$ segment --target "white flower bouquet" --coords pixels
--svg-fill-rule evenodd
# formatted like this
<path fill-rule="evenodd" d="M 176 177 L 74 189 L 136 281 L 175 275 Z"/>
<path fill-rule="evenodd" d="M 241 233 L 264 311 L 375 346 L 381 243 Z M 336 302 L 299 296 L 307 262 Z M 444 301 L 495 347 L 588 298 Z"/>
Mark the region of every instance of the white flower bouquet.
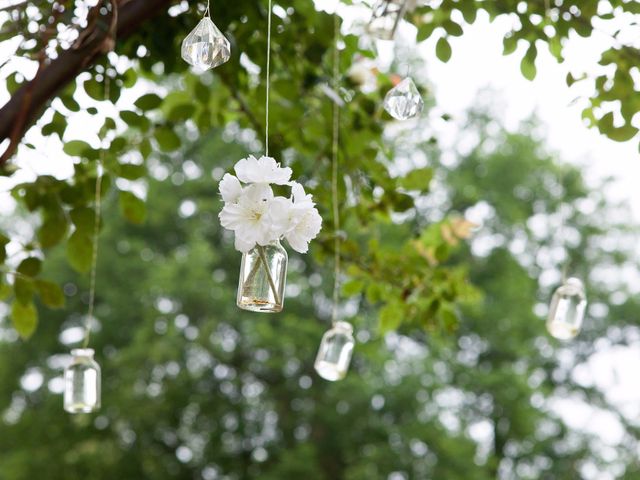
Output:
<path fill-rule="evenodd" d="M 282 309 L 287 257 L 279 242 L 284 238 L 296 252 L 307 253 L 309 242 L 321 231 L 322 219 L 311 197 L 299 183 L 290 180 L 292 172 L 290 168 L 283 168 L 272 158 L 264 156 L 258 159 L 250 156 L 237 162 L 234 168 L 236 175 L 225 174 L 219 185 L 219 190 L 225 205 L 219 215 L 222 227 L 235 232 L 235 248 L 244 254 L 238 296 L 238 305 L 242 308 L 254 311 L 278 311 Z M 271 185 L 289 186 L 291 190 L 291 197 L 275 196 Z"/>

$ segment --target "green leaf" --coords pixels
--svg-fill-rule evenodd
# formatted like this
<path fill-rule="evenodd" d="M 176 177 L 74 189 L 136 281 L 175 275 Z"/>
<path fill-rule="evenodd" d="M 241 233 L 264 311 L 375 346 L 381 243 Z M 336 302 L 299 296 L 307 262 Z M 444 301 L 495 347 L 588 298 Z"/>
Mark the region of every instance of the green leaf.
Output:
<path fill-rule="evenodd" d="M 525 78 L 531 81 L 536 77 L 537 71 L 536 67 L 535 62 L 537 55 L 537 49 L 535 43 L 531 42 L 526 53 L 521 62 L 520 66 L 521 72 Z"/>
<path fill-rule="evenodd" d="M 41 280 L 36 280 L 36 288 L 43 303 L 50 308 L 62 308 L 65 304 L 65 297 L 62 288 L 57 284 L 49 281 Z"/>
<path fill-rule="evenodd" d="M 80 140 L 73 140 L 65 143 L 63 147 L 63 151 L 69 155 L 72 156 L 82 157 L 86 155 L 86 151 L 87 152 L 93 149 L 88 143 Z"/>
<path fill-rule="evenodd" d="M 23 260 L 17 268 L 17 272 L 21 274 L 26 276 L 33 277 L 37 276 L 40 271 L 42 266 L 42 261 L 38 258 L 34 257 L 30 257 Z"/>
<path fill-rule="evenodd" d="M 23 339 L 27 339 L 32 336 L 36 328 L 38 321 L 38 316 L 37 311 L 33 302 L 23 303 L 18 300 L 13 302 L 11 314 L 13 325 L 16 330 Z"/>
<path fill-rule="evenodd" d="M 364 288 L 364 282 L 359 279 L 352 279 L 345 283 L 342 288 L 342 294 L 347 297 L 350 297 L 358 294 L 362 292 Z"/>
<path fill-rule="evenodd" d="M 448 34 L 452 36 L 462 36 L 463 34 L 463 30 L 461 26 L 457 23 L 451 20 L 449 20 L 444 22 L 443 26 L 447 33 Z"/>
<path fill-rule="evenodd" d="M 95 228 L 95 212 L 92 208 L 86 207 L 78 207 L 71 210 L 70 215 L 73 223 L 77 230 L 82 232 L 90 237 L 92 235 Z"/>
<path fill-rule="evenodd" d="M 129 164 L 121 164 L 118 169 L 117 176 L 124 178 L 128 180 L 136 180 L 141 178 L 145 176 L 147 172 L 145 165 Z"/>
<path fill-rule="evenodd" d="M 511 34 L 507 34 L 503 40 L 503 55 L 509 55 L 515 52 L 517 48 L 518 42 L 518 38 Z"/>
<path fill-rule="evenodd" d="M 137 107 L 144 111 L 152 110 L 158 107 L 162 103 L 162 99 L 158 95 L 154 94 L 145 94 L 137 99 L 134 104 Z"/>
<path fill-rule="evenodd" d="M 630 140 L 637 134 L 639 130 L 628 123 L 620 127 L 614 127 L 614 116 L 613 112 L 608 112 L 603 117 L 598 120 L 598 128 L 602 134 L 617 142 L 624 142 Z"/>
<path fill-rule="evenodd" d="M 379 316 L 379 332 L 382 334 L 395 330 L 400 326 L 404 314 L 402 306 L 399 302 L 394 300 L 388 303 L 380 309 Z"/>
<path fill-rule="evenodd" d="M 121 212 L 126 219 L 132 223 L 137 224 L 142 224 L 146 218 L 146 207 L 144 202 L 134 194 L 128 191 L 121 191 L 119 201 Z"/>
<path fill-rule="evenodd" d="M 68 226 L 68 222 L 64 210 L 57 200 L 48 204 L 43 213 L 43 222 L 37 232 L 38 240 L 42 248 L 49 248 L 58 244 L 66 235 Z"/>
<path fill-rule="evenodd" d="M 12 293 L 13 291 L 12 286 L 6 283 L 0 283 L 0 301 L 5 301 Z"/>
<path fill-rule="evenodd" d="M 407 190 L 417 190 L 423 192 L 425 192 L 429 190 L 430 183 L 433 177 L 433 170 L 428 167 L 411 170 L 404 178 L 400 178 L 398 182 L 399 186 Z"/>
<path fill-rule="evenodd" d="M 6 255 L 7 256 L 5 247 L 10 241 L 10 239 L 6 236 L 4 234 L 0 233 L 0 264 L 4 263 L 6 259 Z"/>
<path fill-rule="evenodd" d="M 154 136 L 161 150 L 168 152 L 174 151 L 180 147 L 181 141 L 179 137 L 173 130 L 165 126 L 157 128 L 154 132 Z"/>
<path fill-rule="evenodd" d="M 84 273 L 90 270 L 92 261 L 93 247 L 92 237 L 84 231 L 75 231 L 70 237 L 67 243 L 67 257 L 70 264 L 75 270 L 81 273 Z"/>
<path fill-rule="evenodd" d="M 139 150 L 144 159 L 147 159 L 151 153 L 152 152 L 152 148 L 151 143 L 148 138 L 144 138 L 146 139 L 143 139 L 140 145 Z"/>
<path fill-rule="evenodd" d="M 195 105 L 191 104 L 180 104 L 173 107 L 169 112 L 167 116 L 168 120 L 175 122 L 183 121 L 191 118 L 194 114 L 196 109 Z"/>
<path fill-rule="evenodd" d="M 443 62 L 448 62 L 452 55 L 452 50 L 448 40 L 446 37 L 441 37 L 438 41 L 436 45 L 436 56 Z"/>
<path fill-rule="evenodd" d="M 17 276 L 14 283 L 13 288 L 14 293 L 16 298 L 20 301 L 24 303 L 30 302 L 32 298 L 35 291 L 35 286 L 33 280 L 27 277 Z"/>

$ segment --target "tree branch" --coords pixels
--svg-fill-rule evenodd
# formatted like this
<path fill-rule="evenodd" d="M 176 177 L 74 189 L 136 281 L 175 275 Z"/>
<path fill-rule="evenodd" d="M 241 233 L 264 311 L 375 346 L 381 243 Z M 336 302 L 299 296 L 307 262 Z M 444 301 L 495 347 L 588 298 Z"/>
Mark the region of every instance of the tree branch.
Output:
<path fill-rule="evenodd" d="M 32 80 L 26 83 L 12 95 L 11 99 L 0 109 L 0 144 L 9 137 L 10 145 L 0 158 L 0 166 L 7 162 L 28 129 L 39 117 L 46 106 L 57 94 L 62 89 L 82 72 L 95 63 L 105 52 L 111 38 L 109 29 L 100 29 L 97 25 L 90 22 L 87 28 L 81 33 L 82 43 L 60 53 L 58 57 L 43 66 Z M 117 38 L 125 38 L 132 33 L 143 23 L 177 0 L 116 0 L 120 6 L 115 27 Z M 95 9 L 103 5 L 100 1 Z"/>

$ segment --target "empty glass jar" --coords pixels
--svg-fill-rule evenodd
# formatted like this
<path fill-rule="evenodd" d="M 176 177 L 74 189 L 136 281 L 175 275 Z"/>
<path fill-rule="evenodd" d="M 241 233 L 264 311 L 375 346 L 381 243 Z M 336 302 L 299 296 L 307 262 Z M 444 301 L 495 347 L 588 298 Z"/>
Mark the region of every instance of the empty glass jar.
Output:
<path fill-rule="evenodd" d="M 549 333 L 555 338 L 561 340 L 568 340 L 574 338 L 580 331 L 584 319 L 587 303 L 586 295 L 584 289 L 583 283 L 577 278 L 569 278 L 553 294 L 546 326 Z"/>
<path fill-rule="evenodd" d="M 64 410 L 70 413 L 87 413 L 95 411 L 100 408 L 101 400 L 101 371 L 99 365 L 94 359 L 94 349 L 83 348 L 71 350 L 72 362 L 65 370 L 64 375 Z"/>
<path fill-rule="evenodd" d="M 288 257 L 286 251 L 278 241 L 265 246 L 257 246 L 248 252 L 243 254 L 237 296 L 237 304 L 239 308 L 257 312 L 279 312 L 283 310 Z"/>
<path fill-rule="evenodd" d="M 347 322 L 340 321 L 335 323 L 333 327 L 324 334 L 314 365 L 315 369 L 319 376 L 326 380 L 335 381 L 343 379 L 347 373 L 355 343 L 353 335 L 353 327 Z"/>

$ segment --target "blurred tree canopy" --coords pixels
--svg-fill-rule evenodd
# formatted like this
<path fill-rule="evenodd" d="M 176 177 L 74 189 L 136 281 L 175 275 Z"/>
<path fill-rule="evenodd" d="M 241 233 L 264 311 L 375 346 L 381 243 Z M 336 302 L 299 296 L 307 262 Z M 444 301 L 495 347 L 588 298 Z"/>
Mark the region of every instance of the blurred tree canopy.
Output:
<path fill-rule="evenodd" d="M 129 0 L 87 2 L 26 0 L 6 3 L 0 11 L 0 43 L 15 54 L 2 66 L 10 99 L 0 110 L 0 161 L 4 175 L 15 175 L 17 166 L 11 159 L 14 154 L 28 156 L 42 138 L 59 138 L 73 161 L 73 176 L 62 179 L 47 175 L 17 184 L 12 193 L 21 206 L 40 220 L 33 236 L 8 226 L 0 234 L 0 261 L 23 276 L 3 281 L 0 293 L 13 302 L 13 323 L 23 337 L 30 337 L 37 325 L 36 298 L 55 309 L 65 300 L 59 285 L 41 277 L 41 265 L 56 246 L 64 244 L 70 265 L 81 273 L 90 268 L 93 188 L 96 175 L 96 160 L 104 154 L 106 171 L 104 196 L 117 189 L 121 213 L 134 224 L 142 224 L 147 216 L 144 199 L 131 183 L 148 180 L 148 162 L 163 152 L 177 158 L 188 154 L 196 137 L 211 135 L 217 128 L 226 127 L 228 135 L 245 135 L 252 129 L 254 136 L 240 155 L 259 152 L 264 141 L 264 66 L 266 43 L 266 2 L 241 1 L 213 7 L 214 20 L 232 42 L 233 57 L 226 65 L 202 75 L 192 74 L 179 56 L 180 42 L 201 17 L 205 4 L 157 0 Z M 381 138 L 388 119 L 380 102 L 392 79 L 380 73 L 376 91 L 364 94 L 356 77 L 345 75 L 356 58 L 376 55 L 361 39 L 362 31 L 344 32 L 341 48 L 342 96 L 349 100 L 342 111 L 340 195 L 348 200 L 341 210 L 348 237 L 344 260 L 351 278 L 343 293 L 351 296 L 365 289 L 370 302 L 380 304 L 383 329 L 393 329 L 404 322 L 437 329 L 456 325 L 456 307 L 475 296 L 461 267 L 449 261 L 453 248 L 468 235 L 468 226 L 453 217 L 408 233 L 400 247 L 390 250 L 371 233 L 386 226 L 396 214 L 415 214 L 415 199 L 428 192 L 432 172 L 429 166 L 392 176 L 392 160 Z M 312 1 L 298 0 L 274 7 L 271 154 L 288 165 L 312 188 L 328 220 L 330 200 L 323 187 L 329 179 L 331 97 L 327 95 L 334 41 L 332 16 L 316 10 Z M 564 41 L 574 33 L 588 37 L 608 21 L 625 28 L 637 24 L 638 2 L 629 1 L 587 2 L 566 0 L 526 2 L 500 0 L 489 2 L 445 0 L 416 7 L 405 19 L 417 26 L 417 41 L 438 37 L 436 53 L 443 62 L 452 56 L 448 38 L 464 34 L 464 22 L 473 23 L 479 12 L 513 18 L 513 30 L 505 38 L 505 55 L 522 50 L 518 46 L 527 45 L 521 66 L 524 77 L 534 78 L 536 53 L 543 44 L 562 62 Z M 635 92 L 633 76 L 640 54 L 620 37 L 602 56 L 603 73 L 569 80 L 593 83 L 593 95 L 583 117 L 613 139 L 626 141 L 638 133 L 631 120 L 640 109 L 640 98 Z M 99 132 L 84 132 L 80 139 L 65 132 L 72 119 L 86 118 L 86 125 L 102 125 Z M 317 256 L 330 255 L 333 232 L 326 221 Z M 105 77 L 110 78 L 109 101 L 105 102 Z M 71 160 L 51 158 L 54 163 Z"/>
<path fill-rule="evenodd" d="M 505 132 L 483 112 L 470 112 L 468 130 L 478 136 L 472 147 L 453 164 L 442 165 L 437 147 L 427 144 L 436 180 L 433 193 L 439 205 L 418 205 L 425 211 L 402 223 L 385 224 L 375 231 L 385 259 L 404 246 L 407 234 L 422 230 L 435 210 L 455 213 L 478 207 L 486 212 L 482 231 L 468 246 L 460 245 L 451 261 L 465 264 L 470 278 L 484 290 L 483 298 L 462 310 L 460 328 L 451 333 L 425 332 L 402 323 L 397 333 L 380 336 L 376 305 L 366 293 L 354 295 L 350 309 L 357 328 L 358 344 L 349 376 L 335 385 L 322 381 L 313 373 L 313 358 L 321 335 L 329 321 L 332 282 L 331 265 L 310 255 L 291 258 L 287 305 L 281 315 L 265 316 L 238 311 L 234 303 L 239 257 L 216 219 L 222 202 L 211 191 L 211 172 L 218 178 L 245 149 L 235 142 L 225 143 L 219 133 L 200 139 L 187 155 L 166 155 L 150 159 L 147 202 L 150 206 L 144 226 L 133 226 L 117 213 L 116 191 L 106 201 L 107 222 L 101 235 L 98 296 L 93 341 L 103 368 L 103 409 L 95 415 L 68 416 L 61 411 L 61 371 L 68 347 L 81 339 L 88 279 L 70 268 L 63 248 L 52 249 L 41 275 L 63 280 L 66 309 L 48 313 L 29 342 L 22 343 L 7 323 L 0 332 L 0 473 L 8 480 L 42 476 L 52 480 L 132 478 L 175 479 L 387 479 L 508 480 L 637 478 L 637 428 L 611 406 L 604 392 L 573 375 L 596 352 L 598 341 L 621 345 L 633 338 L 637 299 L 610 304 L 611 295 L 627 292 L 627 286 L 586 274 L 598 264 L 624 268 L 632 259 L 624 247 L 633 232 L 613 222 L 621 207 L 607 204 L 601 188 L 587 189 L 579 170 L 556 163 L 532 137 L 533 125 L 525 125 L 521 134 Z M 541 319 L 567 254 L 587 282 L 592 307 L 583 334 L 570 346 L 549 341 Z M 623 433 L 614 446 L 595 431 L 568 428 L 554 404 L 564 400 L 608 412 Z M 556 236 L 560 204 L 569 205 L 568 222 L 575 233 L 567 244 Z M 407 145 L 401 136 L 389 145 L 399 155 Z M 599 248 L 611 241 L 617 242 L 615 250 Z"/>

